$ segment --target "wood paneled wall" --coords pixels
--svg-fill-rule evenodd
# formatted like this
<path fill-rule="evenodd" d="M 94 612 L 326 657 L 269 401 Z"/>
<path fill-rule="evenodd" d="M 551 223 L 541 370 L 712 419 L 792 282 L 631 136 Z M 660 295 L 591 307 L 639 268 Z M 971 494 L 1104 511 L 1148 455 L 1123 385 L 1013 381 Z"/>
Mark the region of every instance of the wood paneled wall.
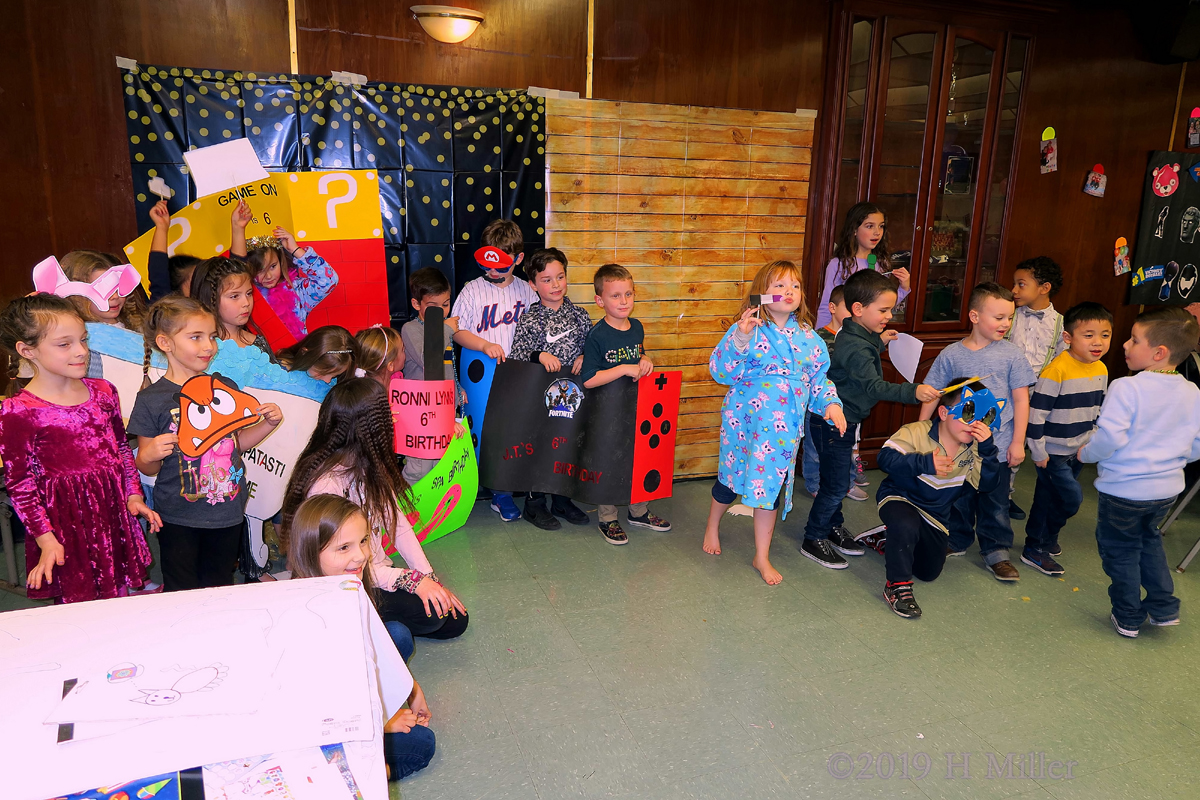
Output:
<path fill-rule="evenodd" d="M 676 477 L 715 474 L 718 445 L 720 404 L 726 389 L 711 380 L 707 364 L 713 347 L 732 323 L 748 282 L 764 263 L 778 259 L 802 260 L 814 116 L 698 107 L 552 99 L 547 101 L 549 194 L 547 202 L 547 244 L 564 250 L 569 259 L 569 297 L 599 319 L 592 279 L 596 267 L 612 261 L 632 269 L 638 294 L 633 315 L 646 327 L 646 347 L 656 366 L 683 371 L 683 386 L 676 457 Z"/>

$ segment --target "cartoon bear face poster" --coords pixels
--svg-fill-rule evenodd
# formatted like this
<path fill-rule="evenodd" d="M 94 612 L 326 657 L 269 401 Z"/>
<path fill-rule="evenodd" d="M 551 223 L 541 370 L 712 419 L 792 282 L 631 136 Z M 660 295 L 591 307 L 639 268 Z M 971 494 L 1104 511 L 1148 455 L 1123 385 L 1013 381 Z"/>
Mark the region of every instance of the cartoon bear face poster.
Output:
<path fill-rule="evenodd" d="M 1130 304 L 1183 304 L 1200 301 L 1200 223 L 1200 155 L 1182 152 L 1155 151 L 1151 156 L 1146 172 L 1138 234 L 1133 247 Z"/>

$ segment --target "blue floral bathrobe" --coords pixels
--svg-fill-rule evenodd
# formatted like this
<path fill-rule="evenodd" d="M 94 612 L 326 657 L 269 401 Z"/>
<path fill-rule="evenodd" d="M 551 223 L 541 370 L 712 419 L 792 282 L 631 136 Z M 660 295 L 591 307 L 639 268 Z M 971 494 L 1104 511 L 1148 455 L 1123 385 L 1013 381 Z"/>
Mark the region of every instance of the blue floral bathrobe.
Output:
<path fill-rule="evenodd" d="M 721 441 L 718 480 L 742 497 L 746 506 L 769 509 L 784 488 L 783 518 L 791 508 L 797 446 L 803 435 L 806 410 L 823 416 L 829 404 L 841 405 L 834 384 L 826 377 L 830 359 L 824 344 L 810 326 L 801 327 L 793 316 L 783 329 L 768 323 L 755 328 L 746 353 L 737 352 L 732 338 L 737 325 L 731 327 L 714 350 L 709 363 L 711 376 L 719 383 L 732 387 L 725 397 L 722 407 Z"/>

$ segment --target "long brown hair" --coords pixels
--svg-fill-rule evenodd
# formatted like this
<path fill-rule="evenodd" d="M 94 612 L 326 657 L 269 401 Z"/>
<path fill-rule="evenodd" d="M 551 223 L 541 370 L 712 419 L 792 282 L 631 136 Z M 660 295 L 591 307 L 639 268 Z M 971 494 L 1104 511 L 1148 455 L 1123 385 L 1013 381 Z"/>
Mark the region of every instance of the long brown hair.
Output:
<path fill-rule="evenodd" d="M 340 380 L 352 374 L 356 364 L 357 344 L 355 339 L 345 327 L 327 324 L 311 332 L 298 342 L 278 352 L 277 358 L 281 366 L 290 371 L 308 371 L 314 368 L 320 373 Z"/>
<path fill-rule="evenodd" d="M 749 296 L 768 294 L 770 285 L 778 278 L 784 275 L 791 275 L 800 286 L 800 305 L 793 313 L 798 324 L 803 327 L 812 325 L 813 318 L 805 300 L 802 277 L 799 268 L 794 262 L 786 260 L 776 260 L 766 264 L 758 271 L 751 282 L 747 295 L 743 300 L 736 317 L 739 318 L 750 306 Z"/>
<path fill-rule="evenodd" d="M 254 273 L 249 264 L 237 259 L 221 256 L 217 256 L 200 262 L 194 268 L 189 295 L 212 313 L 216 321 L 218 333 L 221 339 L 229 339 L 229 334 L 219 316 L 219 303 L 226 279 L 239 275 L 245 275 L 250 280 L 252 288 Z M 250 320 L 244 328 L 257 336 L 258 331 Z"/>
<path fill-rule="evenodd" d="M 105 271 L 114 266 L 118 266 L 127 263 L 114 255 L 94 250 L 75 250 L 64 255 L 60 262 L 62 269 L 70 280 L 89 283 L 93 280 L 93 273 L 97 271 Z M 137 332 L 141 330 L 146 308 L 144 293 L 135 291 L 125 298 L 125 302 L 117 320 L 128 330 Z M 79 296 L 74 296 L 69 298 L 81 318 L 88 322 L 100 322 L 89 299 Z"/>
<path fill-rule="evenodd" d="M 37 347 L 56 317 L 62 315 L 80 318 L 77 308 L 70 300 L 46 293 L 37 293 L 17 298 L 10 302 L 0 315 L 0 346 L 8 356 L 8 387 L 7 396 L 13 396 L 27 384 L 30 378 L 18 378 L 22 359 L 16 349 L 17 342 L 21 342 L 32 348 Z"/>
<path fill-rule="evenodd" d="M 355 516 L 366 518 L 363 510 L 357 505 L 345 498 L 331 494 L 320 494 L 307 499 L 295 510 L 287 545 L 288 566 L 295 578 L 321 577 L 320 555 L 340 528 Z M 371 566 L 369 557 L 363 569 L 362 581 L 370 597 L 374 595 L 374 587 L 371 580 Z"/>
<path fill-rule="evenodd" d="M 283 506 L 282 539 L 287 541 L 294 516 L 318 478 L 334 469 L 348 472 L 349 484 L 360 492 L 363 509 L 372 527 L 390 530 L 396 522 L 397 513 L 409 513 L 414 509 L 411 489 L 403 476 L 394 451 L 394 425 L 385 388 L 371 378 L 354 378 L 335 384 L 321 405 L 316 426 L 307 445 L 297 460 L 286 490 Z"/>
<path fill-rule="evenodd" d="M 835 246 L 834 256 L 839 262 L 838 282 L 842 284 L 857 267 L 856 259 L 858 250 L 857 231 L 871 214 L 881 214 L 884 218 L 885 224 L 881 238 L 872 253 L 876 256 L 876 271 L 888 271 L 890 264 L 890 254 L 888 233 L 886 225 L 887 216 L 883 209 L 871 202 L 859 202 L 848 210 L 842 229 Z"/>

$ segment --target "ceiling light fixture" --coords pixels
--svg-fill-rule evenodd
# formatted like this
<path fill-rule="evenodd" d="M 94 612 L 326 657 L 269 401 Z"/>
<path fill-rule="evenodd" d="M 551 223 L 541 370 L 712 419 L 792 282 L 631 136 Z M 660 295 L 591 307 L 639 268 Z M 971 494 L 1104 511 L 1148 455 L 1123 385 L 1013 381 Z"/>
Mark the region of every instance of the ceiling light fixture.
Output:
<path fill-rule="evenodd" d="M 464 41 L 472 35 L 485 18 L 482 13 L 465 8 L 441 5 L 416 5 L 409 8 L 414 17 L 429 36 L 440 42 L 447 43 L 456 43 Z"/>

